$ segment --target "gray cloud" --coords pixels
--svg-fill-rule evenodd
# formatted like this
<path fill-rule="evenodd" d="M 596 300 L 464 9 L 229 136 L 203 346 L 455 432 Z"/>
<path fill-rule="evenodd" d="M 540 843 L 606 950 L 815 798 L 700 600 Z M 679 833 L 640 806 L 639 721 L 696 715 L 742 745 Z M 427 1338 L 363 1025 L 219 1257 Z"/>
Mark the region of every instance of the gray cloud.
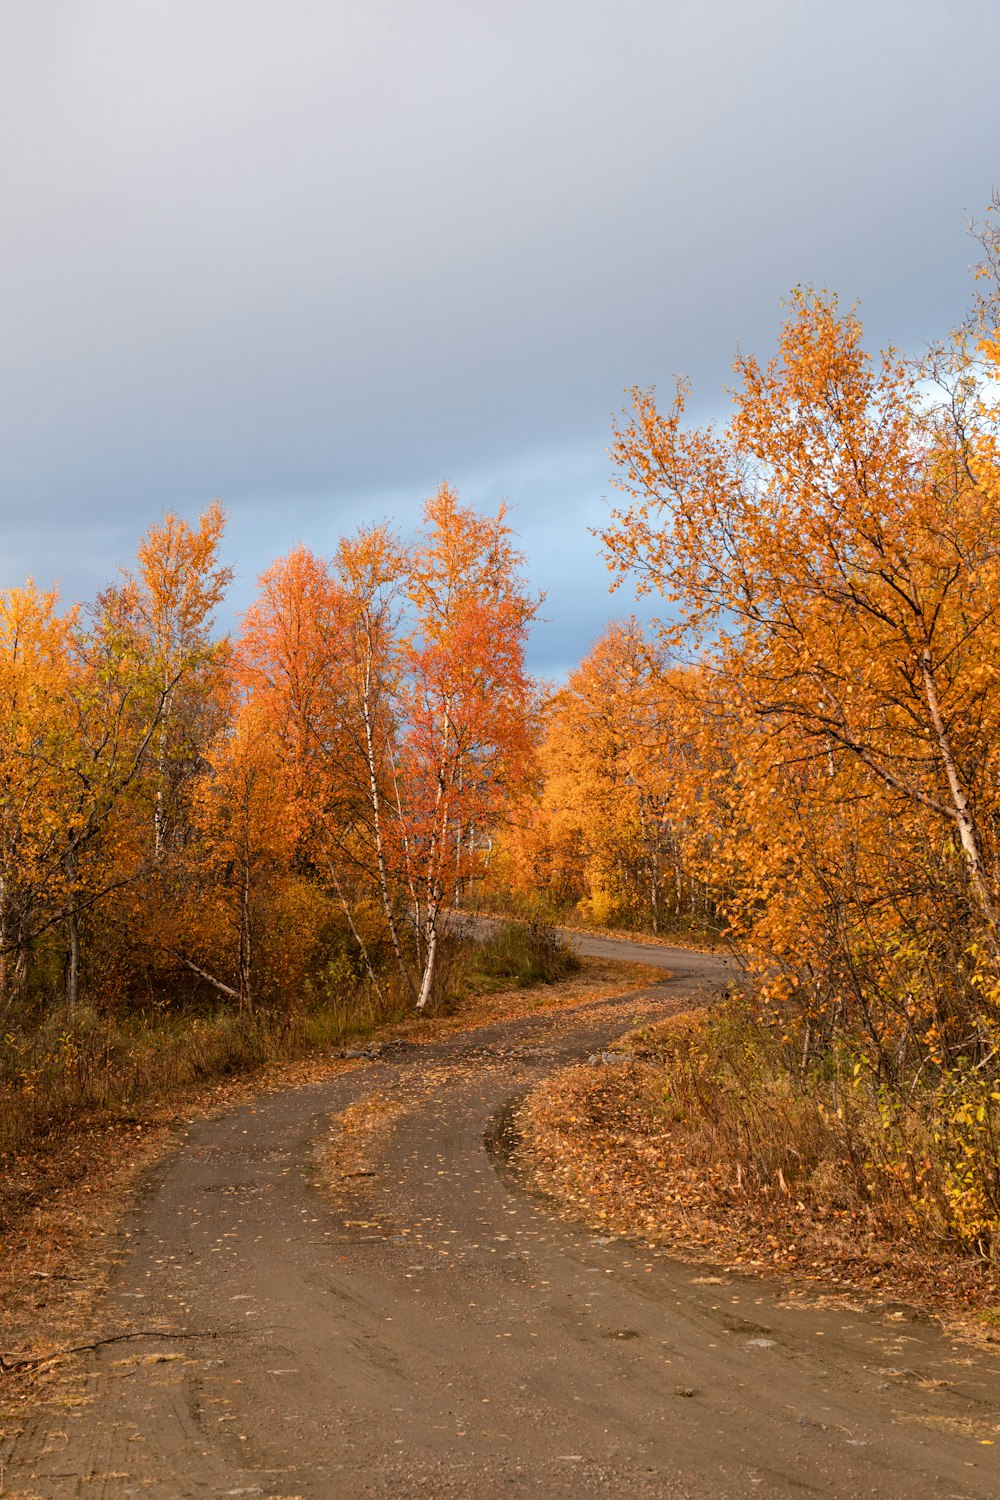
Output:
<path fill-rule="evenodd" d="M 539 670 L 561 671 L 628 599 L 609 600 L 591 537 L 610 478 L 604 452 L 623 387 L 692 373 L 700 413 L 718 411 L 734 344 L 767 350 L 788 288 L 807 280 L 859 298 L 872 338 L 914 348 L 958 318 L 968 293 L 966 224 L 1000 179 L 1000 103 L 981 68 L 1000 40 L 1000 11 L 977 0 L 846 0 L 827 8 L 789 0 L 682 5 L 668 0 L 422 0 L 422 4 L 347 0 L 9 0 L 0 6 L 0 486 L 8 583 L 28 572 L 89 594 L 166 505 L 190 511 L 220 493 L 232 514 L 230 549 L 242 575 L 233 604 L 245 603 L 254 572 L 297 536 L 321 548 L 365 518 L 390 514 L 411 529 L 421 498 L 448 475 L 473 499 L 511 498 L 547 607 L 532 650 Z"/>

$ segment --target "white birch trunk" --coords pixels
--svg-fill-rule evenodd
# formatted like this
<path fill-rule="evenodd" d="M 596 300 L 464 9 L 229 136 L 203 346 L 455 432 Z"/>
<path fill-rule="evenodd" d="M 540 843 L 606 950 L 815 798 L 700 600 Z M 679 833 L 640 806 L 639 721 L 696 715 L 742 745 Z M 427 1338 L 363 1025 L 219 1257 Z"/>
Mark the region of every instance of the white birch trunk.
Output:
<path fill-rule="evenodd" d="M 924 652 L 922 672 L 927 704 L 948 784 L 960 839 L 971 882 L 996 943 L 998 922 L 995 904 L 985 873 L 980 838 L 958 770 L 941 710 L 928 652 Z"/>

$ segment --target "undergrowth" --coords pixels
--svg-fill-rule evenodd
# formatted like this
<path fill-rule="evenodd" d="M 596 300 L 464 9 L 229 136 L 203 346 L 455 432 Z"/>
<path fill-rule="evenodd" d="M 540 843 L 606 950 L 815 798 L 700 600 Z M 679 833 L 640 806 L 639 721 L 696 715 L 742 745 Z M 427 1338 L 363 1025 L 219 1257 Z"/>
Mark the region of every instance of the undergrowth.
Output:
<path fill-rule="evenodd" d="M 862 1045 L 840 1044 L 803 1063 L 802 1040 L 765 1022 L 743 999 L 731 998 L 706 1016 L 683 1018 L 635 1035 L 636 1052 L 655 1064 L 652 1103 L 686 1156 L 720 1197 L 778 1204 L 891 1240 L 958 1247 L 994 1262 L 1000 1255 L 1000 1090 L 996 1077 L 961 1066 L 888 1081 L 872 1068 Z"/>
<path fill-rule="evenodd" d="M 539 919 L 525 922 L 510 921 L 501 923 L 472 944 L 467 967 L 468 983 L 482 993 L 509 988 L 556 982 L 579 970 L 580 960 L 572 949 L 560 940 L 553 926 Z"/>
<path fill-rule="evenodd" d="M 308 1056 L 372 1034 L 378 1027 L 412 1015 L 412 1003 L 392 973 L 383 974 L 377 989 L 340 955 L 307 982 L 303 993 L 288 1007 L 242 1010 L 188 997 L 175 1008 L 158 1003 L 140 1011 L 85 1005 L 71 1012 L 63 1005 L 50 1005 L 10 1018 L 0 1040 L 0 1163 L 85 1119 L 127 1120 L 149 1103 L 178 1095 L 191 1086 L 251 1073 L 266 1064 Z M 509 923 L 478 940 L 449 933 L 443 942 L 435 1011 L 455 1009 L 464 996 L 559 980 L 580 966 L 574 954 L 544 925 Z"/>

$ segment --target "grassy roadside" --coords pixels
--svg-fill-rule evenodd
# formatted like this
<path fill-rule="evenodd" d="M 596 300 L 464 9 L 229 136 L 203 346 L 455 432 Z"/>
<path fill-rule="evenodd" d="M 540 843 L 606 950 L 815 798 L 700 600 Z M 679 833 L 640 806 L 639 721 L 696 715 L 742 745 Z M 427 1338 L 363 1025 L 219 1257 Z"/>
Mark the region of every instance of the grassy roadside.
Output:
<path fill-rule="evenodd" d="M 437 1015 L 424 1019 L 374 1018 L 365 1031 L 355 1027 L 333 1047 L 326 1041 L 300 1056 L 266 1058 L 242 1074 L 189 1082 L 174 1090 L 133 1101 L 130 1112 L 94 1111 L 34 1141 L 31 1150 L 9 1158 L 4 1179 L 6 1215 L 0 1234 L 0 1352 L 8 1361 L 65 1347 L 93 1334 L 101 1293 L 112 1267 L 127 1248 L 126 1218 L 157 1166 L 182 1144 L 185 1127 L 196 1119 L 221 1113 L 265 1092 L 314 1083 L 366 1066 L 365 1060 L 344 1058 L 342 1041 L 374 1043 L 394 1036 L 425 1044 L 488 1023 L 608 999 L 643 984 L 663 980 L 663 972 L 627 962 L 587 959 L 574 962 L 570 973 L 540 981 L 535 960 L 513 975 L 509 940 L 499 945 L 478 946 L 465 970 L 462 988 Z M 0 1376 L 0 1398 L 7 1407 L 54 1382 L 58 1362 Z"/>
<path fill-rule="evenodd" d="M 1000 1278 L 995 1264 L 911 1209 L 898 1176 L 888 1175 L 880 1191 L 871 1150 L 852 1181 L 849 1146 L 844 1145 L 843 1118 L 823 1116 L 821 1104 L 793 1092 L 779 1068 L 769 1074 L 723 1008 L 681 1015 L 635 1032 L 619 1045 L 628 1059 L 615 1066 L 582 1066 L 565 1070 L 544 1081 L 521 1106 L 519 1167 L 535 1187 L 592 1227 L 666 1246 L 677 1254 L 735 1270 L 770 1273 L 917 1305 L 979 1340 L 1000 1340 Z"/>

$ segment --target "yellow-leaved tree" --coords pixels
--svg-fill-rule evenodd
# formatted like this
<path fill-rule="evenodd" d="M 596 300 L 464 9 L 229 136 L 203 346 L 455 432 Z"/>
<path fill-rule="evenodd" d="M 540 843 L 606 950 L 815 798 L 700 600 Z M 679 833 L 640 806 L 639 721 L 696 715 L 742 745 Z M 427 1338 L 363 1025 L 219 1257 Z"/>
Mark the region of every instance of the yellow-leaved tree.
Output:
<path fill-rule="evenodd" d="M 554 913 L 574 902 L 584 918 L 599 924 L 643 927 L 656 933 L 706 916 L 701 889 L 691 883 L 682 861 L 677 784 L 686 751 L 674 721 L 677 690 L 685 675 L 669 665 L 658 641 L 645 634 L 634 619 L 610 625 L 562 688 L 552 693 L 544 705 L 534 790 L 500 843 L 499 866 L 503 880 L 524 899 L 545 891 Z"/>
<path fill-rule="evenodd" d="M 995 1044 L 998 990 L 997 829 L 1000 728 L 1000 411 L 979 351 L 964 338 L 937 352 L 931 369 L 889 352 L 872 361 L 863 349 L 860 322 L 825 296 L 795 295 L 776 357 L 767 365 L 740 357 L 733 416 L 725 427 L 692 428 L 684 422 L 685 390 L 662 412 L 651 392 L 635 391 L 631 417 L 615 434 L 619 483 L 630 499 L 603 534 L 612 568 L 663 594 L 671 609 L 660 635 L 666 648 L 699 652 L 699 692 L 690 719 L 696 777 L 688 788 L 689 803 L 712 833 L 713 882 L 734 926 L 775 993 L 799 989 L 828 1018 L 862 1017 L 884 1068 L 910 1043 L 936 1056 L 987 1055 Z M 719 780 L 727 784 L 722 807 L 711 792 Z M 928 389 L 931 374 L 943 385 L 941 400 Z"/>

